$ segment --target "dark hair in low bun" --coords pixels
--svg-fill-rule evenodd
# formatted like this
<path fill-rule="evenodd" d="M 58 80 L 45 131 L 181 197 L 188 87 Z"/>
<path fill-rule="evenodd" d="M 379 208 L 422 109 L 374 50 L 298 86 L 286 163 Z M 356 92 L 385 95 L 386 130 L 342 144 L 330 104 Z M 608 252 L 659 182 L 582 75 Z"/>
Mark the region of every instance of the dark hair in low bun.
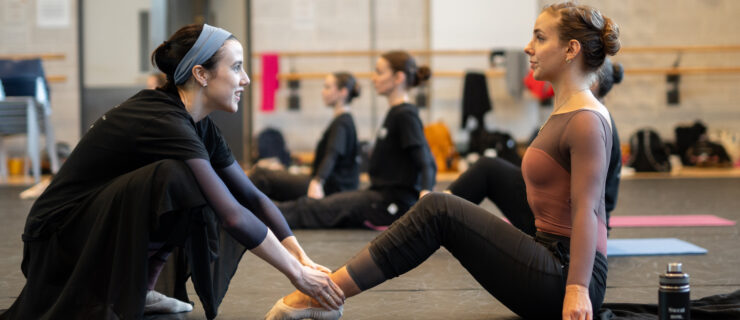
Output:
<path fill-rule="evenodd" d="M 417 85 L 426 81 L 430 79 L 431 77 L 431 70 L 429 67 L 425 66 L 420 66 L 417 71 L 416 78 L 418 81 Z"/>
<path fill-rule="evenodd" d="M 599 70 L 598 75 L 598 83 L 597 98 L 601 99 L 609 93 L 612 88 L 614 84 L 618 84 L 623 80 L 624 74 L 624 69 L 620 63 L 615 63 L 613 64 L 609 58 L 606 58 L 603 65 Z"/>
<path fill-rule="evenodd" d="M 614 83 L 616 84 L 621 83 L 624 77 L 624 69 L 621 63 L 617 63 L 613 65 L 613 73 L 612 78 Z"/>
<path fill-rule="evenodd" d="M 196 42 L 203 28 L 203 24 L 191 24 L 183 27 L 176 31 L 172 36 L 157 47 L 151 54 L 151 63 L 166 75 L 167 80 L 162 89 L 168 91 L 173 92 L 177 91 L 174 79 L 174 73 L 179 63 Z M 206 69 L 211 70 L 219 59 L 221 50 L 220 50 L 201 65 Z M 229 39 L 235 39 L 232 35 Z"/>
<path fill-rule="evenodd" d="M 572 39 L 579 41 L 586 71 L 592 72 L 597 70 L 603 63 L 607 55 L 613 55 L 617 53 L 621 47 L 619 39 L 619 28 L 612 20 L 607 17 L 602 15 L 597 9 L 583 5 L 578 5 L 572 2 L 565 2 L 546 6 L 543 11 L 548 12 L 560 17 L 560 22 L 558 28 L 559 36 L 562 41 L 568 41 Z"/>
<path fill-rule="evenodd" d="M 358 83 L 353 75 L 347 72 L 334 72 L 333 75 L 335 79 L 337 89 L 347 89 L 348 94 L 344 102 L 345 104 L 349 104 L 352 100 L 360 95 L 360 87 Z"/>
<path fill-rule="evenodd" d="M 431 69 L 426 66 L 417 67 L 415 60 L 405 51 L 390 51 L 381 55 L 382 58 L 389 62 L 390 67 L 393 72 L 403 72 L 406 76 L 406 84 L 407 88 L 413 88 L 430 79 L 431 75 Z"/>

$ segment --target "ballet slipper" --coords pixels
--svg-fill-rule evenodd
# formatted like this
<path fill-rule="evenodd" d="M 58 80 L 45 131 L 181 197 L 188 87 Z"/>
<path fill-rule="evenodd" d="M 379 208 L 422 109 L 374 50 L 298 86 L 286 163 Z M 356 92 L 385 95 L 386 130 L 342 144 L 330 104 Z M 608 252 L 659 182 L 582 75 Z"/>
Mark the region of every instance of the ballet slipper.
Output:
<path fill-rule="evenodd" d="M 294 320 L 303 319 L 326 320 L 334 320 L 338 319 L 342 316 L 343 308 L 342 306 L 337 310 L 329 310 L 319 307 L 297 308 L 291 307 L 284 303 L 283 298 L 280 298 L 266 315 L 265 320 Z"/>
<path fill-rule="evenodd" d="M 192 311 L 193 307 L 191 304 L 183 302 L 177 299 L 166 296 L 151 289 L 147 294 L 145 302 L 144 313 L 175 313 L 188 312 Z"/>

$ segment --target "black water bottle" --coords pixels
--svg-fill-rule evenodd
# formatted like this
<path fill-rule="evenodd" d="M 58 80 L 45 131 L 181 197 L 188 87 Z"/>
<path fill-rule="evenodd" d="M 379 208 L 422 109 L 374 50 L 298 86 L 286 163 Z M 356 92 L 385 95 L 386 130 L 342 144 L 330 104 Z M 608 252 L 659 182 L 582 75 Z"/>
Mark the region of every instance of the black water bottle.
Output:
<path fill-rule="evenodd" d="M 669 263 L 667 266 L 667 272 L 660 275 L 659 300 L 659 320 L 670 320 L 675 319 L 686 320 L 690 320 L 690 298 L 689 275 L 682 272 L 682 263 Z"/>

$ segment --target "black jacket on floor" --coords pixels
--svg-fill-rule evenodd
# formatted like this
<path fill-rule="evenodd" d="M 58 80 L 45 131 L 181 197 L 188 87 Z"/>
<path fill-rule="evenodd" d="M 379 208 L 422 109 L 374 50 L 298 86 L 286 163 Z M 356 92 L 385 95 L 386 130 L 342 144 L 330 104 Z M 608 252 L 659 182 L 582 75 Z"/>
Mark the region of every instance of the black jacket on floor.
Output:
<path fill-rule="evenodd" d="M 706 297 L 696 300 L 691 300 L 690 316 L 692 320 L 715 319 L 740 319 L 740 290 L 727 294 L 720 294 Z M 624 319 L 643 320 L 651 320 L 658 319 L 658 306 L 654 304 L 616 303 L 604 303 L 598 314 L 594 319 L 607 320 L 620 320 Z"/>

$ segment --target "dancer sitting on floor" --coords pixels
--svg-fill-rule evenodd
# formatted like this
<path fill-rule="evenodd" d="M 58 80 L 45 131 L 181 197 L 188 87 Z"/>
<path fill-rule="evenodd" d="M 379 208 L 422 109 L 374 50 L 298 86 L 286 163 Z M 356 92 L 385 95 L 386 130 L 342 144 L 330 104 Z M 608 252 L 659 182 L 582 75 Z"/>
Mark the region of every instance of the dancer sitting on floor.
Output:
<path fill-rule="evenodd" d="M 540 133 L 524 155 L 522 166 L 528 201 L 535 217 L 536 235 L 532 237 L 469 201 L 444 193 L 435 193 L 425 196 L 407 213 L 333 274 L 332 278 L 342 289 L 348 298 L 415 268 L 443 245 L 459 261 L 488 292 L 518 315 L 530 319 L 592 319 L 593 310 L 598 310 L 604 298 L 607 274 L 604 187 L 612 143 L 609 112 L 589 90 L 596 70 L 603 64 L 606 54 L 615 55 L 620 48 L 617 25 L 594 8 L 568 3 L 548 5 L 536 19 L 533 37 L 525 49 L 536 79 L 552 82 L 555 94 L 555 108 Z M 336 319 L 340 313 L 333 311 L 323 311 L 308 297 L 297 291 L 277 301 L 267 315 L 267 319 L 300 319 L 308 312 L 320 319 Z"/>
<path fill-rule="evenodd" d="M 286 275 L 297 288 L 315 298 L 326 308 L 339 309 L 343 302 L 343 293 L 329 278 L 327 269 L 314 263 L 305 253 L 274 204 L 253 186 L 233 156 L 217 128 L 208 116 L 213 111 L 236 112 L 241 95 L 249 79 L 243 70 L 243 46 L 227 31 L 207 25 L 188 25 L 177 31 L 152 53 L 152 62 L 168 76 L 166 85 L 156 90 L 144 90 L 104 114 L 89 129 L 44 193 L 35 202 L 28 216 L 23 234 L 24 250 L 21 268 L 27 281 L 18 298 L 0 319 L 140 319 L 145 312 L 180 312 L 193 310 L 185 293 L 174 299 L 152 290 L 169 253 L 176 247 L 183 247 L 191 269 L 179 273 L 190 276 L 209 319 L 214 317 L 243 253 L 250 250 Z"/>
<path fill-rule="evenodd" d="M 405 51 L 392 51 L 382 54 L 376 63 L 376 68 L 372 81 L 377 92 L 386 98 L 391 106 L 378 133 L 369 164 L 370 188 L 363 190 L 336 193 L 322 199 L 302 198 L 295 201 L 278 203 L 277 205 L 292 228 L 325 228 L 342 227 L 385 226 L 390 224 L 401 216 L 422 196 L 432 190 L 435 184 L 436 166 L 423 132 L 423 126 L 418 114 L 418 108 L 409 102 L 409 90 L 430 78 L 430 70 L 427 66 L 417 67 L 413 58 Z"/>
<path fill-rule="evenodd" d="M 278 201 L 289 201 L 304 196 L 316 199 L 320 199 L 337 192 L 357 190 L 359 183 L 359 177 L 358 144 L 356 130 L 350 107 L 351 101 L 360 95 L 360 88 L 355 78 L 347 72 L 337 72 L 327 76 L 323 84 L 322 97 L 325 105 L 334 108 L 334 118 L 324 132 L 315 150 L 311 175 L 299 174 L 293 174 L 285 170 L 272 170 L 257 166 L 249 172 L 249 176 L 255 186 L 272 199 Z"/>

